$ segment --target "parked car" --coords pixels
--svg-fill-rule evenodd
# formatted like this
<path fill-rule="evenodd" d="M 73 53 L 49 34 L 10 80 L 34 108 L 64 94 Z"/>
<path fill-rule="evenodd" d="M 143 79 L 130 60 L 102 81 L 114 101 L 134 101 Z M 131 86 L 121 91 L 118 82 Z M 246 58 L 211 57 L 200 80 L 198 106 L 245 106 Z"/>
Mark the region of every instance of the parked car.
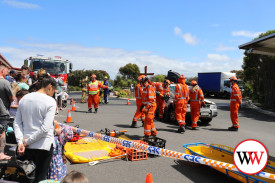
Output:
<path fill-rule="evenodd" d="M 208 123 L 212 121 L 213 117 L 216 117 L 218 114 L 217 107 L 215 103 L 206 99 L 204 100 L 206 105 L 205 107 L 201 107 L 199 120 L 204 123 Z M 165 101 L 165 110 L 164 115 L 169 121 L 177 123 L 176 122 L 175 108 L 173 104 L 174 98 L 175 88 L 176 84 L 171 84 L 169 87 L 170 92 L 171 94 L 169 100 L 168 99 L 166 103 Z M 190 105 L 190 100 L 187 105 L 187 110 L 186 119 L 186 123 L 191 122 Z"/>

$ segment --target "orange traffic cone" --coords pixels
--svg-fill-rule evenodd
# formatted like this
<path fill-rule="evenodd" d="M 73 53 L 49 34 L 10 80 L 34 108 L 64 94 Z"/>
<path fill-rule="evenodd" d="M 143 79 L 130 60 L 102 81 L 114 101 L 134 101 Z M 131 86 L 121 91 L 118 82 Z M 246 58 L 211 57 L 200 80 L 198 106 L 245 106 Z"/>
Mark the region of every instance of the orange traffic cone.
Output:
<path fill-rule="evenodd" d="M 70 110 L 68 110 L 68 113 L 67 118 L 65 122 L 68 123 L 72 123 L 72 119 Z"/>
<path fill-rule="evenodd" d="M 73 105 L 71 111 L 76 111 L 75 101 L 74 103 L 73 101 Z"/>
<path fill-rule="evenodd" d="M 70 105 L 72 105 L 74 101 L 73 102 L 73 98 L 71 98 Z"/>
<path fill-rule="evenodd" d="M 128 105 L 130 105 L 129 99 L 128 97 L 127 104 Z"/>
<path fill-rule="evenodd" d="M 153 181 L 152 174 L 150 173 L 148 173 L 146 177 L 146 182 L 144 183 L 153 183 Z"/>

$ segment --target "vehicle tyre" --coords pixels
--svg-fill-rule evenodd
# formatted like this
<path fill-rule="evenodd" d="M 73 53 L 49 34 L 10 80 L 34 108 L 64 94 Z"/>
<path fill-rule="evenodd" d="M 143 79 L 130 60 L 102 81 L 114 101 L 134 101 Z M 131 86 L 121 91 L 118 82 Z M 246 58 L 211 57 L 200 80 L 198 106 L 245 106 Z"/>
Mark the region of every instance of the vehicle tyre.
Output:
<path fill-rule="evenodd" d="M 207 124 L 211 122 L 212 120 L 212 118 L 204 118 L 199 120 L 202 121 L 200 122 Z"/>
<path fill-rule="evenodd" d="M 174 107 L 170 106 L 168 110 L 168 117 L 169 121 L 173 123 L 177 123 L 175 111 Z"/>

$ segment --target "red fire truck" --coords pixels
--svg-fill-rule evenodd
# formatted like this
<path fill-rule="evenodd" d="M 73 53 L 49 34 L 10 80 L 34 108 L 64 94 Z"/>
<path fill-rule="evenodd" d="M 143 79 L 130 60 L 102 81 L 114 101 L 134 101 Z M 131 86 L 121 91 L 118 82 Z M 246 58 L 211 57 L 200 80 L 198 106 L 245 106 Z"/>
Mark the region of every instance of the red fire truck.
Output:
<path fill-rule="evenodd" d="M 46 70 L 52 77 L 55 77 L 55 74 L 59 74 L 64 83 L 64 87 L 67 88 L 67 78 L 68 74 L 67 70 L 69 65 L 69 70 L 71 73 L 72 67 L 72 63 L 67 60 L 63 59 L 59 56 L 55 56 L 54 58 L 41 56 L 42 55 L 37 55 L 39 56 L 30 57 L 23 62 L 25 63 L 23 64 L 28 65 L 29 60 L 30 62 L 29 67 L 31 72 L 37 71 L 42 68 Z"/>

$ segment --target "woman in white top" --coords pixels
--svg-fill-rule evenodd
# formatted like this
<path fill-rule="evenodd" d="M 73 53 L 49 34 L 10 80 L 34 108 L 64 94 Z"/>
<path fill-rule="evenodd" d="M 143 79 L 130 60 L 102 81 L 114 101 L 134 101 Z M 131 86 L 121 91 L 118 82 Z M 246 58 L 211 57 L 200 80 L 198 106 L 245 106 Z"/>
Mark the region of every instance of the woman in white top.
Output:
<path fill-rule="evenodd" d="M 54 134 L 54 130 L 53 123 L 55 112 L 56 106 L 56 102 L 52 97 L 55 91 L 56 87 L 56 83 L 54 79 L 49 76 L 45 75 L 40 79 L 39 84 L 39 89 L 35 92 L 25 95 L 21 100 L 18 107 L 14 124 L 14 129 L 16 138 L 18 145 L 18 154 L 25 154 L 29 159 L 33 160 L 36 166 L 35 183 L 45 179 L 47 174 L 52 157 L 53 150 Z"/>

